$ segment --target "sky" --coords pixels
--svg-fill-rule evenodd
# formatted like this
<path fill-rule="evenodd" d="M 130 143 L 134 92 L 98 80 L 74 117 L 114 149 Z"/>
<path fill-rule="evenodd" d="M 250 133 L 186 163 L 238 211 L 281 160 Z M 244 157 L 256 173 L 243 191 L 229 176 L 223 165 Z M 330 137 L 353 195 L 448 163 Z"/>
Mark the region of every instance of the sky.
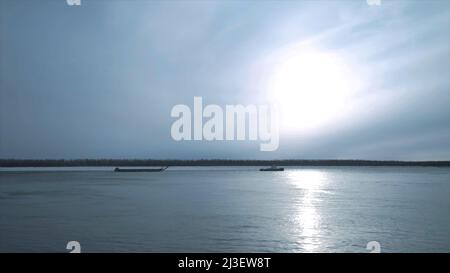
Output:
<path fill-rule="evenodd" d="M 379 6 L 368 5 L 366 0 L 336 1 L 218 1 L 82 0 L 80 6 L 68 6 L 65 0 L 33 1 L 0 0 L 0 158 L 34 159 L 121 158 L 189 159 L 214 158 L 237 159 L 351 159 L 404 160 L 450 160 L 450 1 L 383 0 Z M 183 104 L 193 107 L 194 96 L 202 96 L 204 104 L 228 105 L 277 104 L 281 111 L 279 149 L 269 152 L 259 150 L 259 141 L 175 141 L 171 135 L 171 127 L 175 120 L 170 114 L 174 105 Z"/>

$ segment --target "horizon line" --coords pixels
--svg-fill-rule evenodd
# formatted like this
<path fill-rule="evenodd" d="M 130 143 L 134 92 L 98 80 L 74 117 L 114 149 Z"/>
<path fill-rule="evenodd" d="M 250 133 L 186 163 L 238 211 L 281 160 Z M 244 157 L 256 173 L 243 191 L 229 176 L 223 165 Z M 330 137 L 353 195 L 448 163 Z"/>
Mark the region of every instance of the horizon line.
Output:
<path fill-rule="evenodd" d="M 415 161 L 393 160 L 376 160 L 354 159 L 113 159 L 103 158 L 93 159 L 86 158 L 84 159 L 0 159 L 0 167 L 95 167 L 134 166 L 265 166 L 269 165 L 292 166 L 420 166 L 443 167 L 450 167 L 450 160 L 427 160 Z"/>

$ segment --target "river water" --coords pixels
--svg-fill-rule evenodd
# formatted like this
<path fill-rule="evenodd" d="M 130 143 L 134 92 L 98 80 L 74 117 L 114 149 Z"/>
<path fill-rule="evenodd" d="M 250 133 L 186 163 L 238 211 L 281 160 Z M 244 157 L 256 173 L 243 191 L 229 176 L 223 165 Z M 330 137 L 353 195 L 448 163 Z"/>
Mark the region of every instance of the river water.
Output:
<path fill-rule="evenodd" d="M 366 246 L 369 241 L 378 241 L 382 252 L 450 252 L 450 168 L 414 167 L 314 167 L 288 168 L 283 172 L 259 172 L 257 167 L 178 167 L 159 173 L 114 173 L 112 168 L 0 168 L 0 252 L 68 252 L 65 245 L 70 241 L 79 241 L 82 252 L 368 252 Z"/>

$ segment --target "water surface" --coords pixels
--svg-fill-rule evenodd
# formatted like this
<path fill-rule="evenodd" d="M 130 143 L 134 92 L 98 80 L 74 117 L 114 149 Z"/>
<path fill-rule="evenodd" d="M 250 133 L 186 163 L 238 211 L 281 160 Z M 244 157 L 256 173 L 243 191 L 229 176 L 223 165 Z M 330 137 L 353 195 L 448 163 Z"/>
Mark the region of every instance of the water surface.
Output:
<path fill-rule="evenodd" d="M 83 252 L 368 252 L 365 248 L 368 241 L 379 241 L 383 252 L 450 252 L 450 168 L 414 167 L 319 167 L 289 168 L 284 172 L 258 172 L 256 167 L 178 167 L 159 173 L 114 173 L 111 168 L 0 168 L 0 252 L 66 252 L 67 241 L 80 241 Z"/>

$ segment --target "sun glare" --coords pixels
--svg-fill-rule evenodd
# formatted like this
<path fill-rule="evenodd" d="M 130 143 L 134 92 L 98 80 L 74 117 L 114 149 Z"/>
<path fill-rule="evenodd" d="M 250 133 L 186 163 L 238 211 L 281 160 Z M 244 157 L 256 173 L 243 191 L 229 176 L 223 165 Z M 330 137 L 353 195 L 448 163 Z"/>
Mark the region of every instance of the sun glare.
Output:
<path fill-rule="evenodd" d="M 336 55 L 329 53 L 312 50 L 297 50 L 283 55 L 276 63 L 271 79 L 269 92 L 270 100 L 278 105 L 281 111 L 281 129 L 294 130 L 307 130 L 316 129 L 330 122 L 345 109 L 345 104 L 354 88 L 356 82 L 352 77 L 349 66 L 340 58 Z"/>

